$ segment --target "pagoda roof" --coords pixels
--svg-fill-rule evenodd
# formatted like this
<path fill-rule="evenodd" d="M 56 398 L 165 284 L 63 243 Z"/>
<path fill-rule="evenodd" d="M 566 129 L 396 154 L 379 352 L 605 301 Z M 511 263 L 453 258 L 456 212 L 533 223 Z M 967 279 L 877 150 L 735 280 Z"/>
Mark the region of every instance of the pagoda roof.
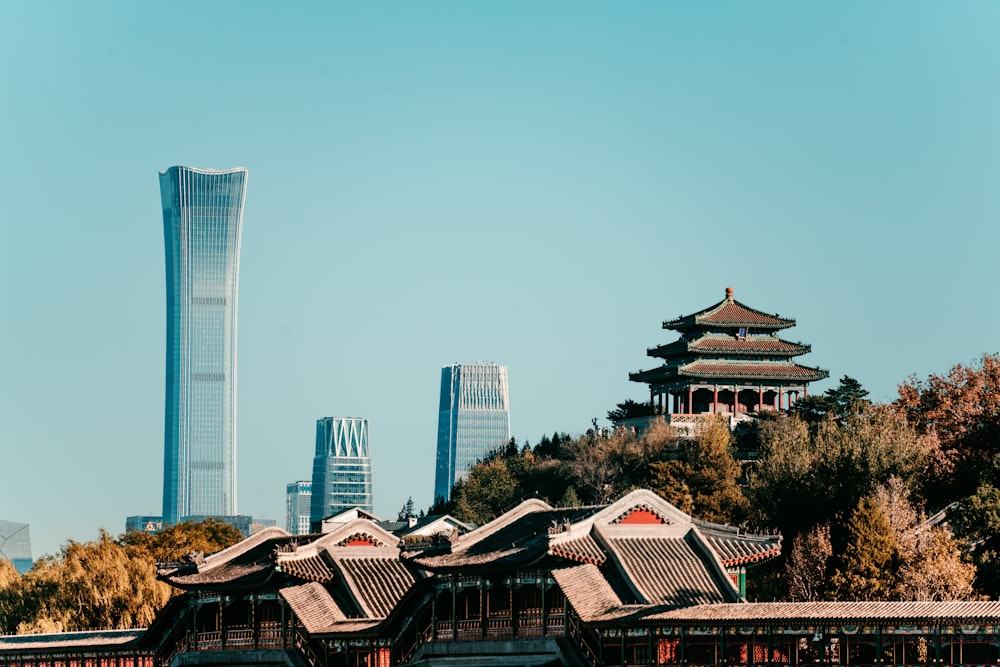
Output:
<path fill-rule="evenodd" d="M 666 365 L 649 370 L 630 373 L 629 378 L 633 381 L 646 383 L 659 384 L 696 379 L 723 381 L 794 382 L 799 383 L 817 381 L 827 378 L 830 374 L 826 370 L 799 365 L 792 362 L 770 361 L 761 362 L 745 361 L 699 360 L 683 365 Z"/>
<path fill-rule="evenodd" d="M 790 357 L 806 354 L 812 349 L 810 345 L 790 342 L 770 335 L 759 336 L 751 335 L 738 337 L 730 334 L 707 333 L 692 340 L 681 340 L 647 349 L 647 356 L 664 358 L 668 358 L 690 354 L 745 354 Z"/>
<path fill-rule="evenodd" d="M 795 326 L 795 319 L 782 318 L 776 314 L 771 314 L 749 307 L 734 299 L 732 288 L 726 288 L 726 295 L 723 300 L 702 311 L 663 322 L 663 329 L 682 330 L 688 330 L 701 327 L 716 328 L 737 328 L 742 327 L 777 330 Z"/>

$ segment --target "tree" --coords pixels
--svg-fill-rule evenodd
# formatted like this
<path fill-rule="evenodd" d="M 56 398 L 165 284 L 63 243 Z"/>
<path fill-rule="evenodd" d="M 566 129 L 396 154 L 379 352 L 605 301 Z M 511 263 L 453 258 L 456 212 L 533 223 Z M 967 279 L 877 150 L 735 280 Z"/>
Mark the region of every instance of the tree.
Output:
<path fill-rule="evenodd" d="M 874 496 L 875 503 L 886 517 L 893 534 L 898 552 L 901 560 L 905 561 L 915 556 L 917 550 L 918 534 L 918 517 L 917 512 L 909 499 L 909 490 L 907 486 L 900 478 L 893 476 L 884 484 L 877 489 Z"/>
<path fill-rule="evenodd" d="M 136 557 L 147 557 L 152 563 L 175 562 L 192 553 L 213 553 L 235 544 L 243 539 L 242 534 L 230 524 L 215 518 L 209 518 L 199 522 L 184 522 L 165 528 L 158 533 L 147 533 L 136 531 L 128 532 L 119 538 L 118 543 L 127 549 L 129 554 Z"/>
<path fill-rule="evenodd" d="M 514 476 L 501 459 L 494 459 L 489 462 L 478 464 L 471 470 L 459 491 L 458 484 L 452 494 L 455 499 L 455 517 L 463 521 L 483 524 L 495 518 L 520 499 L 517 495 L 518 487 Z"/>
<path fill-rule="evenodd" d="M 838 417 L 842 418 L 862 412 L 870 406 L 869 393 L 855 378 L 845 375 L 840 380 L 838 386 L 826 391 L 825 395 L 829 402 L 830 410 Z"/>
<path fill-rule="evenodd" d="M 615 409 L 608 411 L 607 418 L 616 425 L 626 420 L 638 418 L 650 417 L 654 415 L 654 411 L 651 405 L 647 403 L 639 403 L 631 399 L 626 400 L 617 404 Z"/>
<path fill-rule="evenodd" d="M 724 419 L 717 418 L 710 420 L 699 429 L 694 440 L 677 444 L 675 457 L 670 460 L 652 462 L 649 466 L 651 474 L 648 486 L 683 511 L 691 513 L 705 520 L 723 523 L 739 524 L 745 520 L 748 510 L 748 504 L 738 483 L 742 471 L 732 454 L 733 437 Z"/>
<path fill-rule="evenodd" d="M 898 560 L 897 545 L 889 522 L 872 495 L 861 500 L 851 516 L 847 526 L 847 547 L 831 580 L 840 600 L 889 600 L 895 589 L 895 573 Z"/>
<path fill-rule="evenodd" d="M 19 592 L 21 576 L 9 560 L 0 557 L 0 634 L 8 634 L 13 633 L 19 620 L 17 613 L 20 606 Z"/>
<path fill-rule="evenodd" d="M 855 379 L 846 375 L 841 378 L 837 387 L 829 389 L 822 395 L 809 396 L 797 401 L 793 411 L 809 424 L 815 424 L 830 419 L 842 419 L 863 412 L 871 406 L 871 402 L 868 398 L 869 392 Z"/>
<path fill-rule="evenodd" d="M 971 558 L 977 569 L 975 584 L 976 589 L 993 599 L 1000 595 L 1000 488 L 985 482 L 972 495 L 958 502 L 948 513 L 948 517 L 957 534 L 972 546 Z"/>
<path fill-rule="evenodd" d="M 800 533 L 819 523 L 829 520 L 832 516 L 823 509 L 823 500 L 815 487 L 815 467 L 818 456 L 807 423 L 796 415 L 780 414 L 776 418 L 760 421 L 759 426 L 760 452 L 758 461 L 751 473 L 747 493 L 755 518 L 759 523 L 776 527 L 790 540 Z"/>
<path fill-rule="evenodd" d="M 804 533 L 799 534 L 792 542 L 791 551 L 787 560 L 785 573 L 790 599 L 794 601 L 815 601 L 825 598 L 828 580 L 828 564 L 833 552 L 830 536 L 830 523 L 823 523 Z"/>
<path fill-rule="evenodd" d="M 61 550 L 59 556 L 40 559 L 32 570 L 21 579 L 16 609 L 8 609 L 19 615 L 16 631 L 20 633 L 141 627 L 149 624 L 171 595 L 170 586 L 156 580 L 155 563 L 145 557 L 134 557 L 103 530 L 97 540 L 84 543 L 69 541 Z"/>
<path fill-rule="evenodd" d="M 971 599 L 974 595 L 973 581 L 976 575 L 976 567 L 965 558 L 958 543 L 946 528 L 931 526 L 919 532 L 914 550 L 899 570 L 898 599 L 928 601 L 961 600 Z"/>
<path fill-rule="evenodd" d="M 1000 484 L 992 461 L 1000 452 L 1000 354 L 985 354 L 972 366 L 956 365 L 945 375 L 931 375 L 923 381 L 912 376 L 898 387 L 899 397 L 894 405 L 900 416 L 904 417 L 921 432 L 935 437 L 937 446 L 933 453 L 932 465 L 929 470 L 925 495 L 932 504 L 941 506 L 966 495 L 968 489 L 975 489 L 982 483 Z"/>
<path fill-rule="evenodd" d="M 410 496 L 397 515 L 397 521 L 406 521 L 410 518 L 416 516 L 414 512 L 414 504 L 412 496 Z"/>
<path fill-rule="evenodd" d="M 576 493 L 574 487 L 569 486 L 557 505 L 563 508 L 579 507 L 581 503 Z"/>

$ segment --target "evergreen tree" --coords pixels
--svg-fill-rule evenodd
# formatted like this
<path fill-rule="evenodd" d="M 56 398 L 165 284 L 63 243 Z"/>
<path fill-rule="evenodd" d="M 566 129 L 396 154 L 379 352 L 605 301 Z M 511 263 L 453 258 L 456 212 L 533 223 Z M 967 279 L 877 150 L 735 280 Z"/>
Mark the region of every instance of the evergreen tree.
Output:
<path fill-rule="evenodd" d="M 889 521 L 872 495 L 861 500 L 852 514 L 847 525 L 847 546 L 832 580 L 839 600 L 861 600 L 870 601 L 891 599 L 896 589 L 895 573 L 898 565 L 898 555 L 897 544 Z"/>

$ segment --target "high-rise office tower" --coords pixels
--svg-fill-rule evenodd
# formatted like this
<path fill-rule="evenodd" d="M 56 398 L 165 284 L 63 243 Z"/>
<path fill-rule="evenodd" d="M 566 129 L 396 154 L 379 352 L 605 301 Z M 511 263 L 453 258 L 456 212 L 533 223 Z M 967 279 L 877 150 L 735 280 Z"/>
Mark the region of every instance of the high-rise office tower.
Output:
<path fill-rule="evenodd" d="M 171 526 L 184 516 L 236 516 L 236 422 L 237 292 L 239 273 L 239 254 L 247 172 L 244 168 L 218 171 L 174 166 L 160 174 L 166 258 L 167 325 L 163 520 Z"/>
<path fill-rule="evenodd" d="M 504 445 L 510 438 L 507 369 L 504 365 L 478 363 L 474 364 L 456 364 L 442 368 L 435 483 L 435 501 L 440 498 L 448 501 L 453 484 L 466 476 L 473 465 L 491 452 Z"/>
<path fill-rule="evenodd" d="M 315 452 L 312 483 L 311 523 L 315 524 L 323 519 L 346 510 L 358 507 L 368 512 L 373 512 L 372 472 L 369 448 L 369 431 L 367 419 L 326 417 L 317 421 Z"/>
<path fill-rule="evenodd" d="M 297 481 L 286 485 L 286 530 L 293 535 L 310 534 L 310 529 L 312 485 L 310 481 Z"/>

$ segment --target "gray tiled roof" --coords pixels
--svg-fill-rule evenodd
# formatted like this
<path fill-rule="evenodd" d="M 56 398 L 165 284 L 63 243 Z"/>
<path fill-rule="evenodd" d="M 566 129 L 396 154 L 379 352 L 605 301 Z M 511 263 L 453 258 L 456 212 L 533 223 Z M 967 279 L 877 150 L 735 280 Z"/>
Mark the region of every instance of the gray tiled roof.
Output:
<path fill-rule="evenodd" d="M 732 591 L 726 591 L 710 573 L 709 566 L 690 543 L 690 533 L 683 537 L 634 537 L 620 536 L 607 539 L 625 573 L 648 603 L 675 606 L 686 606 L 720 602 L 735 601 L 737 595 Z"/>
<path fill-rule="evenodd" d="M 126 645 L 136 641 L 147 632 L 143 629 L 129 630 L 85 631 L 40 635 L 20 635 L 0 636 L 0 651 L 14 651 L 39 649 L 66 648 L 81 646 L 90 647 L 94 646 L 109 647 Z"/>
<path fill-rule="evenodd" d="M 572 560 L 600 565 L 607 561 L 607 556 L 590 533 L 581 537 L 561 542 L 551 542 L 549 550 L 555 555 Z"/>
<path fill-rule="evenodd" d="M 591 564 L 581 565 L 553 570 L 552 574 L 569 603 L 580 617 L 585 621 L 604 615 L 622 606 L 621 601 L 597 567 Z"/>
<path fill-rule="evenodd" d="M 893 620 L 901 622 L 912 621 L 986 621 L 995 622 L 1000 616 L 1000 602 L 991 601 L 907 602 L 776 602 L 729 604 L 709 604 L 651 614 L 645 617 L 651 620 L 661 619 L 681 622 L 774 621 L 806 621 L 810 620 L 851 621 L 868 621 Z"/>
<path fill-rule="evenodd" d="M 280 589 L 279 593 L 288 603 L 293 612 L 310 633 L 337 622 L 347 620 L 345 616 L 328 592 L 321 584 L 314 582 L 297 586 Z"/>
<path fill-rule="evenodd" d="M 393 558 L 352 558 L 337 558 L 336 563 L 344 574 L 348 584 L 358 601 L 373 618 L 385 618 L 414 584 L 416 578 L 403 562 Z"/>
<path fill-rule="evenodd" d="M 779 537 L 775 536 L 763 539 L 744 536 L 731 536 L 719 535 L 706 532 L 705 537 L 707 541 L 720 557 L 724 565 L 735 565 L 747 563 L 777 555 L 780 551 L 781 541 Z"/>
<path fill-rule="evenodd" d="M 307 581 L 313 581 L 321 583 L 326 583 L 333 580 L 334 574 L 325 560 L 320 553 L 316 552 L 305 556 L 280 559 L 278 563 L 284 573 L 290 576 Z"/>

